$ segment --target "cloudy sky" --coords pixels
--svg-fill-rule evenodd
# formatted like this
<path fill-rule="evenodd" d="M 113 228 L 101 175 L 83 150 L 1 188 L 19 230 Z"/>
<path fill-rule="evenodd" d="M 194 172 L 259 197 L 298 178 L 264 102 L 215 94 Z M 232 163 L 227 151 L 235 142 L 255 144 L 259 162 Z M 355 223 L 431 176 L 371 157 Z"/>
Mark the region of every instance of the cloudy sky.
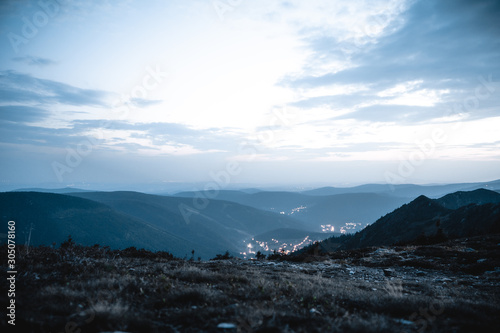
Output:
<path fill-rule="evenodd" d="M 222 187 L 237 184 L 297 184 L 352 185 L 369 182 L 384 183 L 432 183 L 486 181 L 500 178 L 500 9 L 499 1 L 422 0 L 346 1 L 318 0 L 195 0 L 135 1 L 25 0 L 0 2 L 0 181 L 3 189 L 21 184 L 63 186 L 71 185 L 120 184 L 195 182 L 215 182 Z"/>

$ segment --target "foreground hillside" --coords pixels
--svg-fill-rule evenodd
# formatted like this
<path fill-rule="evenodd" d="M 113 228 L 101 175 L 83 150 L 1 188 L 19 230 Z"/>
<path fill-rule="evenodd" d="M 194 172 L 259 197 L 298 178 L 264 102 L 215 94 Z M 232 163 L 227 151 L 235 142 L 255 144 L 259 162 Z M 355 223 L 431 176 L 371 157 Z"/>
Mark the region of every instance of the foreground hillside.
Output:
<path fill-rule="evenodd" d="M 47 247 L 30 248 L 18 247 L 16 301 L 17 306 L 16 331 L 29 332 L 117 332 L 415 332 L 495 332 L 500 324 L 500 304 L 497 297 L 500 284 L 500 234 L 454 241 L 432 246 L 414 246 L 359 250 L 320 256 L 315 253 L 304 255 L 301 261 L 248 261 L 236 259 L 199 262 L 174 259 L 166 253 L 154 253 L 132 249 L 117 251 L 95 247 L 80 247 L 68 242 L 58 249 Z M 8 326 L 5 315 L 0 322 L 3 327 Z M 0 297 L 4 305 L 6 293 L 2 293 Z M 4 245 L 0 251 L 8 251 Z"/>

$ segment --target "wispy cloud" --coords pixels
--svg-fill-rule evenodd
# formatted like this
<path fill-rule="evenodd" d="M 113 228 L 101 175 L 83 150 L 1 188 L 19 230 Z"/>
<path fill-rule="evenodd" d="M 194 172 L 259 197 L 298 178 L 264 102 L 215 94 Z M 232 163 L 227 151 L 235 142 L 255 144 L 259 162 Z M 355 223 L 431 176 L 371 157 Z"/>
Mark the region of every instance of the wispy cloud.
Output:
<path fill-rule="evenodd" d="M 95 149 L 102 149 L 114 151 L 126 151 L 129 147 L 131 152 L 135 152 L 167 154 L 193 154 L 221 152 L 236 149 L 230 138 L 234 139 L 234 136 L 221 133 L 215 130 L 195 130 L 179 124 L 159 123 L 140 123 L 136 124 L 120 121 L 96 120 L 75 120 L 68 126 L 64 128 L 52 128 L 26 124 L 29 120 L 38 119 L 39 113 L 30 116 L 29 114 L 0 118 L 0 143 L 19 144 L 28 144 L 38 146 L 48 146 L 56 148 L 75 146 L 84 141 L 90 140 L 96 144 Z"/>
<path fill-rule="evenodd" d="M 24 74 L 13 71 L 2 71 L 0 74 L 0 101 L 3 103 L 24 103 L 53 104 L 57 103 L 76 106 L 96 106 L 103 107 L 108 106 L 108 99 L 114 95 L 109 92 L 99 90 L 85 89 L 76 87 L 56 81 L 37 78 L 27 74 Z"/>
<path fill-rule="evenodd" d="M 47 58 L 38 57 L 30 56 L 25 56 L 23 57 L 16 57 L 12 59 L 14 61 L 23 63 L 27 65 L 33 66 L 44 67 L 57 64 L 57 62 Z"/>
<path fill-rule="evenodd" d="M 153 100 L 141 98 L 131 98 L 130 101 L 135 107 L 141 107 L 139 108 L 146 107 L 160 104 L 163 102 L 160 100 Z"/>

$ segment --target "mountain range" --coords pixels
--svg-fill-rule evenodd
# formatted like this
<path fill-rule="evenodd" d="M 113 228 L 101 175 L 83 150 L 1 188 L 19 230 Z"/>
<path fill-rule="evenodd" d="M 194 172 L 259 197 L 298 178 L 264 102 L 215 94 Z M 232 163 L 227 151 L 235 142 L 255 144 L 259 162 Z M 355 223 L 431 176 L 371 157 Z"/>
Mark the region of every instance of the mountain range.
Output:
<path fill-rule="evenodd" d="M 301 192 L 308 195 L 329 195 L 349 193 L 377 193 L 413 199 L 421 195 L 424 195 L 431 198 L 437 198 L 456 191 L 472 191 L 478 189 L 487 189 L 493 191 L 500 191 L 500 179 L 488 182 L 466 183 L 426 185 L 404 184 L 367 184 L 348 188 L 326 187 Z"/>
<path fill-rule="evenodd" d="M 500 193 L 484 188 L 497 188 L 500 181 L 487 183 L 441 185 L 426 187 L 411 185 L 398 185 L 392 194 L 382 191 L 381 185 L 369 185 L 346 189 L 347 193 L 331 194 L 339 188 L 324 188 L 313 191 L 295 192 L 246 190 L 238 191 L 221 190 L 215 195 L 205 192 L 181 192 L 174 196 L 156 195 L 128 191 L 103 192 L 69 189 L 48 190 L 36 189 L 0 193 L 0 215 L 3 219 L 16 221 L 17 242 L 33 245 L 61 244 L 70 234 L 75 242 L 85 245 L 101 244 L 115 248 L 135 247 L 170 252 L 178 257 L 198 257 L 208 259 L 227 251 L 234 255 L 250 256 L 260 249 L 264 252 L 280 249 L 292 250 L 324 239 L 323 245 L 334 244 L 344 249 L 409 242 L 421 236 L 431 236 L 441 232 L 448 237 L 459 237 L 499 231 Z M 472 191 L 461 190 L 433 199 L 423 195 L 413 198 L 410 194 L 420 187 L 435 194 L 445 189 L 479 187 Z M 324 240 L 330 236 L 359 231 L 347 237 Z M 347 225 L 354 226 L 349 231 Z"/>
<path fill-rule="evenodd" d="M 198 207 L 191 198 L 185 198 L 151 195 L 135 192 L 80 192 L 63 195 L 59 194 L 34 192 L 8 192 L 0 194 L 0 215 L 6 220 L 14 220 L 19 231 L 18 238 L 24 242 L 28 240 L 27 232 L 32 228 L 30 245 L 60 243 L 70 235 L 75 242 L 86 245 L 100 244 L 118 248 L 133 246 L 147 249 L 168 251 L 179 257 L 190 256 L 192 250 L 204 260 L 226 251 L 238 255 L 246 245 L 242 242 L 255 235 L 277 229 L 288 228 L 307 229 L 302 223 L 287 216 L 260 210 L 228 201 L 212 200 L 206 202 L 204 207 Z"/>
<path fill-rule="evenodd" d="M 216 199 L 226 200 L 263 210 L 290 216 L 300 221 L 310 229 L 317 232 L 322 231 L 321 225 L 329 225 L 334 227 L 334 231 L 339 232 L 349 223 L 355 223 L 364 226 L 409 201 L 408 198 L 393 196 L 383 193 L 347 193 L 331 195 L 309 195 L 304 193 L 275 191 L 266 191 L 251 193 L 230 190 L 232 191 L 221 191 L 217 194 Z M 175 196 L 192 198 L 209 197 L 210 193 L 203 192 L 182 192 Z"/>
<path fill-rule="evenodd" d="M 438 199 L 431 199 L 423 195 L 384 216 L 346 240 L 338 249 L 342 250 L 378 246 L 386 246 L 414 241 L 420 237 L 432 237 L 441 236 L 445 238 L 454 238 L 469 237 L 494 233 L 500 233 L 500 193 L 482 189 L 467 192 L 461 191 L 446 195 Z M 337 248 L 338 244 L 337 240 L 326 240 L 321 244 L 323 248 L 332 249 L 328 242 L 333 242 Z"/>
<path fill-rule="evenodd" d="M 0 194 L 0 215 L 4 221 L 16 221 L 16 244 L 43 245 L 60 244 L 70 236 L 78 243 L 84 245 L 92 245 L 97 244 L 109 246 L 113 248 L 124 248 L 132 246 L 154 250 L 165 250 L 166 246 L 177 253 L 196 245 L 188 239 L 184 239 L 169 232 L 117 211 L 106 205 L 91 200 L 60 194 L 33 192 L 9 192 Z"/>

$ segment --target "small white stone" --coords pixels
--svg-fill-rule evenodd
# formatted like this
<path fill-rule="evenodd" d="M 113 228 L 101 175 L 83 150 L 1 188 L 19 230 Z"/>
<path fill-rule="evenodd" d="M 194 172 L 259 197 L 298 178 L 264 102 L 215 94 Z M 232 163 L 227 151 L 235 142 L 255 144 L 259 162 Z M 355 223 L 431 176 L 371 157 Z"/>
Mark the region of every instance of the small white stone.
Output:
<path fill-rule="evenodd" d="M 222 323 L 218 324 L 217 328 L 228 329 L 235 329 L 236 327 L 236 325 L 231 323 Z"/>
<path fill-rule="evenodd" d="M 412 321 L 407 320 L 403 319 L 401 319 L 397 320 L 397 321 L 405 325 L 413 325 L 416 324 Z"/>

